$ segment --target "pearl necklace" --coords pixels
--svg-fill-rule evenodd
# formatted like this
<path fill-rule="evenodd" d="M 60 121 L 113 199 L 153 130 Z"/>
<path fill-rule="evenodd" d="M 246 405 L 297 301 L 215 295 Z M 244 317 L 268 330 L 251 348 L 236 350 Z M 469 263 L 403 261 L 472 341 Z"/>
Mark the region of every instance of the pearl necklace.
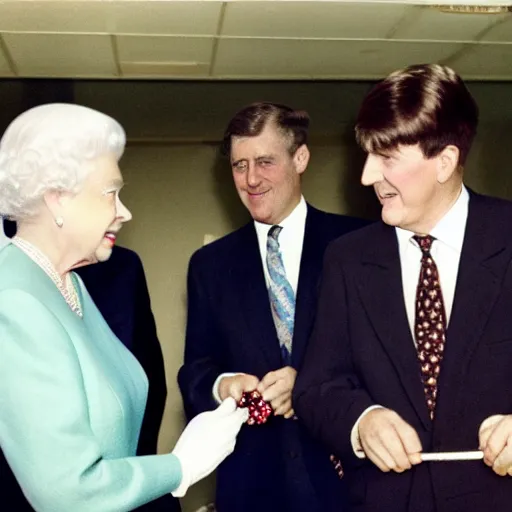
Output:
<path fill-rule="evenodd" d="M 14 245 L 15 245 L 34 261 L 50 277 L 73 312 L 82 318 L 82 312 L 80 302 L 76 290 L 69 273 L 68 272 L 63 280 L 57 271 L 46 255 L 45 255 L 35 246 L 18 236 L 14 236 L 11 240 Z"/>

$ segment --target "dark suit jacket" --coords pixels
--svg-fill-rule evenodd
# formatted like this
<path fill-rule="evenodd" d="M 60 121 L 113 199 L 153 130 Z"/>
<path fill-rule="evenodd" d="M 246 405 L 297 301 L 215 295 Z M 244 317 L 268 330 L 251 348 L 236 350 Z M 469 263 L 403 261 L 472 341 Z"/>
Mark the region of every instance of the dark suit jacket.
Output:
<path fill-rule="evenodd" d="M 478 430 L 482 421 L 490 415 L 512 413 L 512 221 L 512 203 L 471 193 L 467 223 L 440 377 L 435 420 L 430 422 L 420 377 L 420 369 L 405 310 L 397 239 L 394 228 L 377 223 L 334 242 L 327 251 L 316 323 L 303 368 L 297 380 L 294 392 L 295 410 L 308 426 L 314 436 L 326 442 L 343 462 L 354 512 L 503 512 L 512 510 L 512 486 L 509 478 L 499 477 L 480 461 L 440 463 L 423 463 L 401 474 L 380 472 L 371 462 L 355 459 L 350 442 L 350 431 L 361 413 L 369 406 L 379 404 L 395 411 L 418 432 L 424 451 L 474 450 L 478 448 Z"/>
<path fill-rule="evenodd" d="M 188 418 L 216 406 L 212 396 L 214 381 L 222 372 L 246 372 L 261 378 L 270 371 L 282 368 L 279 345 L 272 317 L 255 227 L 252 222 L 237 231 L 198 250 L 191 258 L 188 276 L 188 315 L 184 364 L 178 377 Z M 237 440 L 235 451 L 217 470 L 217 503 L 218 512 L 287 511 L 314 512 L 328 510 L 343 510 L 343 488 L 329 460 L 329 452 L 311 439 L 299 421 L 285 420 L 281 417 L 271 417 L 266 424 L 259 426 L 244 426 Z M 366 223 L 358 219 L 325 213 L 308 206 L 298 288 L 292 356 L 292 366 L 300 370 L 315 311 L 318 284 L 325 247 L 331 240 Z"/>
<path fill-rule="evenodd" d="M 139 257 L 133 251 L 116 246 L 110 259 L 106 262 L 81 268 L 77 271 L 81 276 L 96 305 L 115 334 L 132 352 L 142 365 L 149 379 L 149 394 L 137 451 L 138 455 L 147 455 L 156 453 L 157 439 L 167 394 L 162 354 L 151 309 L 150 300 L 143 268 Z M 18 512 L 29 512 L 33 510 L 25 499 L 0 450 L 0 484 L 4 501 L 7 492 L 12 510 Z M 178 512 L 180 508 L 178 500 L 169 494 L 138 509 L 148 512 Z M 12 235 L 15 227 L 6 225 L 6 233 Z"/>

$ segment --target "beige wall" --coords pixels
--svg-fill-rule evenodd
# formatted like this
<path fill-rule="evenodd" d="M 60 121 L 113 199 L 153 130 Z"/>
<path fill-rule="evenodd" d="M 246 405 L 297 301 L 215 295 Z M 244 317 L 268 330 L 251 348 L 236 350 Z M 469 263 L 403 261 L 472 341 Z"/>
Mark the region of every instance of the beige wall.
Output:
<path fill-rule="evenodd" d="M 134 220 L 124 228 L 120 238 L 120 243 L 136 250 L 142 258 L 145 267 L 160 339 L 165 357 L 169 395 L 158 448 L 163 452 L 171 449 L 183 426 L 181 399 L 176 382 L 176 375 L 182 360 L 184 333 L 186 294 L 186 269 L 191 254 L 200 247 L 206 234 L 223 235 L 244 223 L 249 218 L 239 201 L 231 180 L 231 172 L 226 162 L 218 157 L 216 147 L 208 144 L 169 145 L 135 145 L 129 147 L 122 161 L 122 167 L 126 184 L 122 198 L 132 211 Z M 339 172 L 347 167 L 346 152 L 340 147 L 325 146 L 313 148 L 314 158 L 304 180 L 304 193 L 312 203 L 328 210 L 344 212 L 349 211 L 348 188 L 342 186 L 349 173 Z M 207 482 L 190 492 L 183 502 L 185 511 L 193 511 L 212 498 L 211 482 Z"/>
<path fill-rule="evenodd" d="M 145 265 L 161 342 L 165 355 L 169 395 L 158 448 L 163 451 L 170 450 L 183 425 L 181 401 L 175 377 L 182 360 L 186 296 L 185 288 L 186 272 L 189 257 L 202 243 L 205 234 L 223 235 L 245 222 L 247 218 L 232 184 L 230 171 L 225 161 L 219 160 L 214 145 L 170 145 L 153 146 L 136 145 L 129 148 L 121 164 L 127 184 L 123 197 L 135 217 L 121 235 L 121 243 L 136 250 L 141 256 Z M 357 181 L 360 162 L 349 156 L 353 149 L 339 145 L 312 145 L 313 159 L 304 178 L 304 194 L 311 203 L 326 210 L 371 217 L 377 213 L 377 206 L 372 193 L 364 195 Z M 473 164 L 468 170 L 468 182 L 478 191 L 512 197 L 512 174 L 505 165 L 508 157 L 502 149 L 500 157 L 476 144 Z M 212 480 L 192 489 L 183 502 L 184 512 L 193 511 L 213 497 Z M 478 172 L 477 160 L 488 167 L 489 173 Z M 488 142 L 489 146 L 496 140 L 492 136 Z"/>
<path fill-rule="evenodd" d="M 363 157 L 353 143 L 352 124 L 359 102 L 369 86 L 365 83 L 341 83 L 318 82 L 294 83 L 180 82 L 176 83 L 142 82 L 76 82 L 71 85 L 73 100 L 113 114 L 125 126 L 130 141 L 121 165 L 127 184 L 122 196 L 135 217 L 121 233 L 120 243 L 137 251 L 142 259 L 145 267 L 160 339 L 164 353 L 169 394 L 160 436 L 159 451 L 170 451 L 184 424 L 181 400 L 175 375 L 182 361 L 186 304 L 185 279 L 190 254 L 202 245 L 205 234 L 223 235 L 246 222 L 248 218 L 236 195 L 227 163 L 219 157 L 216 147 L 225 123 L 236 109 L 249 102 L 260 99 L 279 101 L 307 109 L 312 117 L 311 163 L 304 177 L 304 194 L 313 205 L 327 210 L 372 218 L 378 215 L 378 209 L 371 191 L 365 190 L 358 183 Z M 509 154 L 512 134 L 512 84 L 470 84 L 482 108 L 482 126 L 467 168 L 467 183 L 477 191 L 512 198 L 512 173 Z M 0 95 L 4 107 L 0 115 L 2 125 L 22 109 L 33 91 L 46 84 L 0 81 Z M 184 512 L 191 512 L 212 499 L 214 482 L 210 479 L 194 487 L 183 501 Z M 69 94 L 69 84 L 52 83 L 50 100 L 58 100 L 58 89 L 65 86 Z"/>

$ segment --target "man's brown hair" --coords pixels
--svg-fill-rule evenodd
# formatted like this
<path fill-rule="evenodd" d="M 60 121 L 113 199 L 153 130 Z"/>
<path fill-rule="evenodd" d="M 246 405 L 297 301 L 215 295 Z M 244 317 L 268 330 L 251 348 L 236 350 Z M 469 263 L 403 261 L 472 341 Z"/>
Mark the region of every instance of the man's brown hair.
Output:
<path fill-rule="evenodd" d="M 282 133 L 285 138 L 289 139 L 289 151 L 292 156 L 300 146 L 307 143 L 309 123 L 310 121 L 309 116 L 306 111 L 295 110 L 285 105 L 267 102 L 258 102 L 247 106 L 236 113 L 229 123 L 224 134 L 222 146 L 222 153 L 229 156 L 231 151 L 232 137 L 250 137 L 260 135 L 269 122 L 273 124 Z"/>
<path fill-rule="evenodd" d="M 373 87 L 364 100 L 359 112 L 356 125 L 356 138 L 358 143 L 366 152 L 375 153 L 391 150 L 400 145 L 419 145 L 426 159 L 438 155 L 447 145 L 454 145 L 460 150 L 459 165 L 464 165 L 475 135 L 478 122 L 478 108 L 473 98 L 462 80 L 451 68 L 437 64 L 412 65 L 393 73 Z"/>

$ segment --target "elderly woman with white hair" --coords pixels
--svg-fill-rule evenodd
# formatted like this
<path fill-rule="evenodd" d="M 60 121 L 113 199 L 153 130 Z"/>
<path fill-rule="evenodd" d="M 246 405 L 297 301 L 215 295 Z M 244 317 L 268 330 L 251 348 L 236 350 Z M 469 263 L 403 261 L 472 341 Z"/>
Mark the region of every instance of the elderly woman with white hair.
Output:
<path fill-rule="evenodd" d="M 125 146 L 125 132 L 114 119 L 86 107 L 67 104 L 48 104 L 28 110 L 13 121 L 0 141 L 0 214 L 17 221 L 18 231 L 12 242 L 0 250 L 0 446 L 26 497 L 36 511 L 53 512 L 119 512 L 132 510 L 167 493 L 183 496 L 188 487 L 211 472 L 234 448 L 236 437 L 248 413 L 238 408 L 233 400 L 223 402 L 218 409 L 198 415 L 185 429 L 171 454 L 139 457 L 135 455 L 147 394 L 147 379 L 140 365 L 108 327 L 73 268 L 109 259 L 118 231 L 132 216 L 119 197 L 123 182 L 118 163 Z"/>

